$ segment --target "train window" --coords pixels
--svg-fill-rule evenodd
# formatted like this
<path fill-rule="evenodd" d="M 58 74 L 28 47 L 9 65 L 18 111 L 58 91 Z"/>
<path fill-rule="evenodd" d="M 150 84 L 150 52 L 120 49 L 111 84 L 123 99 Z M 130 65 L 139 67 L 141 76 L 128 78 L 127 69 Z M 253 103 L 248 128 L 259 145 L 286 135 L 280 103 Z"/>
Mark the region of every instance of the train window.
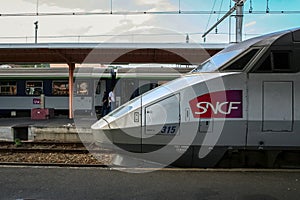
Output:
<path fill-rule="evenodd" d="M 272 52 L 273 60 L 274 70 L 289 70 L 290 68 L 290 53 L 288 52 Z"/>
<path fill-rule="evenodd" d="M 89 85 L 90 84 L 86 81 L 78 81 L 77 85 L 76 86 L 76 92 L 77 90 L 76 94 L 79 95 L 88 95 Z"/>
<path fill-rule="evenodd" d="M 272 70 L 271 60 L 271 56 L 270 55 L 266 57 L 266 58 L 261 65 L 257 70 L 257 72 L 271 72 Z"/>
<path fill-rule="evenodd" d="M 130 98 L 130 100 L 149 91 L 157 87 L 159 85 L 156 83 L 147 83 L 149 84 L 145 84 L 136 89 L 132 94 Z"/>
<path fill-rule="evenodd" d="M 193 72 L 197 73 L 198 72 L 212 72 L 217 70 L 223 65 L 232 59 L 236 56 L 240 54 L 244 49 L 238 49 L 236 50 L 222 52 L 224 51 L 222 51 L 216 54 L 208 60 L 206 61 L 202 64 L 192 71 Z"/>
<path fill-rule="evenodd" d="M 63 95 L 67 96 L 69 93 L 69 86 L 68 81 L 53 81 L 52 84 L 52 95 L 61 95 L 65 96 Z"/>
<path fill-rule="evenodd" d="M 291 67 L 290 58 L 291 54 L 290 51 L 272 51 L 265 59 L 255 72 L 276 72 L 291 71 Z"/>
<path fill-rule="evenodd" d="M 248 52 L 248 53 L 244 55 L 236 61 L 224 69 L 227 71 L 228 70 L 239 70 L 239 71 L 244 69 L 244 68 L 254 56 L 258 51 L 258 49 L 252 49 L 252 50 Z"/>
<path fill-rule="evenodd" d="M 0 84 L 0 95 L 16 95 L 17 93 L 17 82 L 15 81 L 1 81 Z"/>
<path fill-rule="evenodd" d="M 43 82 L 41 81 L 28 81 L 27 80 L 26 85 L 25 91 L 26 95 L 41 95 L 43 92 Z"/>

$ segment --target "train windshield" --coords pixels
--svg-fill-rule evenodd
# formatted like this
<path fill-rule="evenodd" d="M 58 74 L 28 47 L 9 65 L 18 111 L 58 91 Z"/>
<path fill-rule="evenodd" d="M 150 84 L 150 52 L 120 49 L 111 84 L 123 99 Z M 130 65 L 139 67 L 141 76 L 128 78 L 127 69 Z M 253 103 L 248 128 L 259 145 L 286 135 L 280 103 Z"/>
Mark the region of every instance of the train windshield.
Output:
<path fill-rule="evenodd" d="M 235 49 L 237 50 L 223 52 L 223 51 L 215 55 L 200 65 L 195 69 L 191 72 L 212 72 L 216 71 L 222 66 L 233 58 L 240 54 L 244 49 Z"/>
<path fill-rule="evenodd" d="M 122 105 L 115 110 L 108 114 L 109 116 L 118 118 L 119 117 L 127 113 L 133 109 L 135 109 L 139 107 L 140 107 L 141 103 L 141 99 L 140 98 L 136 98 Z"/>
<path fill-rule="evenodd" d="M 203 72 L 213 72 L 217 71 L 227 63 L 231 60 L 238 56 L 243 52 L 247 51 L 250 47 L 261 41 L 265 41 L 266 37 L 268 42 L 270 43 L 280 36 L 283 33 L 276 33 L 278 34 L 267 35 L 249 39 L 237 44 L 231 45 L 221 51 L 213 56 L 193 70 L 192 73 Z M 271 37 L 272 39 L 269 38 Z M 265 44 L 266 45 L 269 43 Z"/>

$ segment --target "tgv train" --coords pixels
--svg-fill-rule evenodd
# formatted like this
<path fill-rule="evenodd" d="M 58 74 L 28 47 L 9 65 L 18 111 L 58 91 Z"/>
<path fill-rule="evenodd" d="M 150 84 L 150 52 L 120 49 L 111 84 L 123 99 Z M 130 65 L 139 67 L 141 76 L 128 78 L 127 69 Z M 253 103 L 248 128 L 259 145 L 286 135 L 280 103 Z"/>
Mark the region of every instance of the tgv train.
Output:
<path fill-rule="evenodd" d="M 203 63 L 187 75 L 167 83 L 136 98 L 118 108 L 92 125 L 94 139 L 98 144 L 115 150 L 116 154 L 113 163 L 117 165 L 132 166 L 141 166 L 170 165 L 190 167 L 229 167 L 233 166 L 242 167 L 278 167 L 299 166 L 300 162 L 300 70 L 300 29 L 294 29 L 262 36 L 229 46 Z"/>
<path fill-rule="evenodd" d="M 41 107 L 41 94 L 44 94 L 44 103 L 46 108 L 53 108 L 56 115 L 68 115 L 69 109 L 69 97 L 68 68 L 57 68 L 22 68 L 0 69 L 0 117 L 11 117 L 9 116 L 19 117 L 30 116 L 31 109 Z M 95 113 L 99 116 L 101 115 L 102 101 L 104 91 L 109 91 L 113 84 L 116 84 L 124 86 L 115 91 L 118 105 L 125 103 L 130 99 L 151 89 L 165 82 L 179 77 L 181 73 L 185 73 L 189 70 L 186 68 L 179 68 L 175 69 L 151 67 L 147 68 L 120 68 L 115 70 L 113 75 L 110 68 L 87 67 L 76 68 L 74 75 L 74 92 L 73 105 L 75 113 Z M 130 97 L 131 90 L 136 90 Z"/>

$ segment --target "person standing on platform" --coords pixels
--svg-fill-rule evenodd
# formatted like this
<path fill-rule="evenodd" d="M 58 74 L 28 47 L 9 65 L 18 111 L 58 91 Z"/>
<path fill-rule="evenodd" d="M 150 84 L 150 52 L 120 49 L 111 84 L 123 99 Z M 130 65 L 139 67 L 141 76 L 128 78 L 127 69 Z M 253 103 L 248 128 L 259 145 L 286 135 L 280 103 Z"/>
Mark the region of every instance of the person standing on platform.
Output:
<path fill-rule="evenodd" d="M 115 98 L 114 89 L 110 91 L 108 99 L 109 100 L 110 108 L 110 112 L 114 110 L 116 107 L 116 103 Z"/>
<path fill-rule="evenodd" d="M 102 111 L 101 116 L 104 117 L 107 113 L 108 115 L 109 109 L 108 95 L 106 91 L 105 90 L 103 95 L 102 102 Z"/>

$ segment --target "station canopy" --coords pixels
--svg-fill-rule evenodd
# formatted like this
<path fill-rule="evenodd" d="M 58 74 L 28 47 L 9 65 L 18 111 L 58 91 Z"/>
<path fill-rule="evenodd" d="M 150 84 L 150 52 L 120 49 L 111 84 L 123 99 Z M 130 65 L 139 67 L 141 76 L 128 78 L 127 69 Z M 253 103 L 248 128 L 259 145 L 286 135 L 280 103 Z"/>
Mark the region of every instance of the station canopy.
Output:
<path fill-rule="evenodd" d="M 0 63 L 65 63 L 69 64 L 74 63 L 92 63 L 115 64 L 142 63 L 155 63 L 178 64 L 200 64 L 209 57 L 226 47 L 226 44 L 207 44 L 185 43 L 39 43 L 37 44 L 0 44 Z"/>

